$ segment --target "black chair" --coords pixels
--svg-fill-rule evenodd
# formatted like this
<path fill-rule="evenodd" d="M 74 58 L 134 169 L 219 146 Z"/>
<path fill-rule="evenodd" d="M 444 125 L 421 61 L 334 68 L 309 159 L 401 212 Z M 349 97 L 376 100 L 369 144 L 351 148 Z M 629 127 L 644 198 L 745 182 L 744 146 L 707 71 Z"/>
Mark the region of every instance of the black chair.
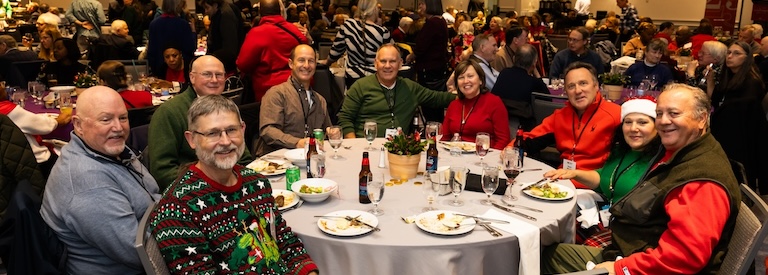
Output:
<path fill-rule="evenodd" d="M 143 75 L 149 76 L 149 69 L 148 65 L 147 60 L 115 60 L 122 63 L 123 63 L 125 67 L 125 71 L 132 76 L 133 80 L 138 81 L 140 72 L 145 74 Z"/>
<path fill-rule="evenodd" d="M 319 51 L 318 49 L 319 59 L 322 60 L 327 59 L 330 53 L 331 47 L 332 47 L 332 43 L 330 42 L 319 42 Z"/>
<path fill-rule="evenodd" d="M 152 116 L 157 107 L 155 106 L 147 106 L 149 107 L 138 108 L 134 108 L 128 109 L 128 113 L 129 123 L 131 128 L 137 127 L 143 125 L 149 124 Z"/>
<path fill-rule="evenodd" d="M 222 96 L 224 96 L 232 100 L 238 105 L 240 105 L 242 101 L 242 93 L 244 89 L 241 87 L 239 88 L 232 89 L 228 90 L 225 90 L 222 94 Z"/>
<path fill-rule="evenodd" d="M 332 123 L 335 124 L 338 122 L 338 112 L 341 108 L 344 99 L 344 95 L 342 91 L 342 87 L 339 87 L 336 82 L 333 74 L 327 65 L 318 65 L 315 72 L 314 79 L 315 81 L 313 89 L 326 99 L 328 112 Z"/>
<path fill-rule="evenodd" d="M 246 144 L 250 148 L 252 155 L 255 151 L 255 147 L 259 136 L 259 126 L 260 106 L 260 102 L 255 102 L 238 106 L 240 111 L 241 117 L 246 126 L 244 136 Z"/>
<path fill-rule="evenodd" d="M 532 95 L 531 104 L 533 111 L 533 116 L 535 120 L 536 126 L 542 123 L 543 119 L 552 114 L 556 110 L 564 107 L 567 100 L 567 97 L 548 94 L 533 92 Z"/>
<path fill-rule="evenodd" d="M 130 134 L 127 143 L 128 146 L 133 149 L 137 152 L 142 152 L 149 144 L 148 140 L 148 136 L 149 124 L 144 124 L 146 125 L 142 125 L 135 127 L 130 128 Z"/>
<path fill-rule="evenodd" d="M 24 83 L 19 86 L 26 86 L 26 82 L 30 81 L 34 81 L 36 80 L 41 69 L 42 64 L 47 63 L 47 61 L 41 60 L 34 60 L 36 61 L 31 61 L 13 62 L 13 66 L 17 69 L 20 74 L 22 78 L 20 83 Z"/>
<path fill-rule="evenodd" d="M 146 274 L 151 275 L 162 275 L 171 274 L 159 249 L 158 244 L 154 236 L 149 229 L 150 227 L 148 220 L 156 205 L 154 201 L 152 204 L 148 206 L 138 225 L 134 246 L 139 256 Z"/>

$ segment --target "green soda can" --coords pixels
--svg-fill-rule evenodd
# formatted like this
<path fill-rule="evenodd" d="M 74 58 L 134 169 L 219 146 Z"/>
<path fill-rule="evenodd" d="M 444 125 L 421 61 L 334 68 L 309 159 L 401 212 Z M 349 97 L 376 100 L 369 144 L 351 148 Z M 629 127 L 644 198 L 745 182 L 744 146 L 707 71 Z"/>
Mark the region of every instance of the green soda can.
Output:
<path fill-rule="evenodd" d="M 292 184 L 300 180 L 301 178 L 301 173 L 299 167 L 292 165 L 286 171 L 286 189 L 288 190 L 292 190 Z"/>
<path fill-rule="evenodd" d="M 323 143 L 325 136 L 325 134 L 323 130 L 318 128 L 319 129 L 313 129 L 313 134 L 316 140 L 317 144 L 317 148 L 323 148 Z M 318 151 L 322 150 L 323 149 L 319 149 Z"/>

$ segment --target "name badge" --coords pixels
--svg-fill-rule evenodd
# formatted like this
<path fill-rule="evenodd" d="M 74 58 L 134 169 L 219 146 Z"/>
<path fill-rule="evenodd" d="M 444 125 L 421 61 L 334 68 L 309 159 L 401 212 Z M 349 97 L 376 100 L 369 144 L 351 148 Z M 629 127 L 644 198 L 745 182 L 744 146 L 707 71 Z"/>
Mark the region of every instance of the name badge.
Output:
<path fill-rule="evenodd" d="M 608 208 L 607 207 L 599 211 L 600 218 L 602 222 L 604 227 L 609 227 L 610 220 L 611 216 L 611 214 Z"/>
<path fill-rule="evenodd" d="M 576 170 L 576 162 L 572 160 L 567 159 L 563 159 L 563 169 Z"/>
<path fill-rule="evenodd" d="M 397 129 L 389 128 L 387 128 L 385 132 L 385 137 L 387 137 L 387 138 L 396 136 L 398 133 Z"/>

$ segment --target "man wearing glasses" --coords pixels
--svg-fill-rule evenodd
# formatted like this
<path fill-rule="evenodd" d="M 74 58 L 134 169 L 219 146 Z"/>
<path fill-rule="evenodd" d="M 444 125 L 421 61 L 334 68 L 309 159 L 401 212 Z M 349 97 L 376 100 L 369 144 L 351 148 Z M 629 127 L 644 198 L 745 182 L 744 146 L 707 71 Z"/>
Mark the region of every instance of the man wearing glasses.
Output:
<path fill-rule="evenodd" d="M 604 66 L 602 61 L 598 54 L 588 48 L 589 40 L 589 33 L 587 29 L 583 27 L 580 27 L 570 32 L 567 42 L 568 44 L 568 49 L 563 49 L 556 54 L 551 65 L 549 75 L 551 79 L 562 78 L 565 68 L 569 66 L 570 64 L 578 61 L 587 63 L 593 66 L 596 70 L 597 75 L 604 73 Z"/>
<path fill-rule="evenodd" d="M 188 130 L 183 133 L 186 143 L 194 149 L 199 160 L 184 168 L 183 176 L 174 181 L 158 204 L 150 219 L 150 223 L 157 226 L 152 229 L 160 250 L 170 271 L 175 274 L 280 274 L 317 275 L 318 268 L 308 255 L 301 241 L 290 229 L 275 205 L 269 179 L 236 163 L 245 150 L 244 139 L 244 126 L 238 108 L 231 100 L 219 95 L 206 95 L 197 99 L 190 107 L 186 119 Z"/>
<path fill-rule="evenodd" d="M 187 128 L 186 114 L 195 99 L 207 95 L 221 95 L 224 89 L 225 76 L 224 65 L 215 57 L 206 55 L 199 58 L 193 62 L 189 76 L 191 84 L 186 90 L 160 106 L 153 115 L 150 124 L 148 138 L 151 142 L 151 147 L 144 151 L 149 151 L 150 172 L 154 176 L 162 190 L 169 186 L 178 175 L 179 166 L 196 161 L 197 157 L 194 151 L 185 140 L 184 132 Z M 239 163 L 244 164 L 253 160 L 247 147 L 240 158 Z"/>

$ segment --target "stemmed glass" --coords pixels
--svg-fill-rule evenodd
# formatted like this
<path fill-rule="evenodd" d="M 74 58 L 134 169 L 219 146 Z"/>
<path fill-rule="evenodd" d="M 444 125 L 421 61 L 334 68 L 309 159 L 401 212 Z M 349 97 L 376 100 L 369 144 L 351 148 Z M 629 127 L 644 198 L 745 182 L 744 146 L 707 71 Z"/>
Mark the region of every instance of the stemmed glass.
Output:
<path fill-rule="evenodd" d="M 330 127 L 327 134 L 329 141 L 330 144 L 334 151 L 334 155 L 331 158 L 335 160 L 344 159 L 342 156 L 338 155 L 338 150 L 341 146 L 343 142 L 343 138 L 342 129 L 340 126 L 336 125 Z"/>
<path fill-rule="evenodd" d="M 656 85 L 658 84 L 657 75 L 653 74 L 648 76 L 650 87 L 648 88 L 650 92 L 651 91 L 656 89 Z"/>
<path fill-rule="evenodd" d="M 364 148 L 367 151 L 374 151 L 377 149 L 372 146 L 372 142 L 373 142 L 377 135 L 377 126 L 378 128 L 376 121 L 371 120 L 367 120 L 364 125 L 364 134 L 365 138 L 368 142 L 368 147 Z"/>
<path fill-rule="evenodd" d="M 520 173 L 521 168 L 519 164 L 518 157 L 518 152 L 512 147 L 506 147 L 502 152 L 502 161 L 504 172 L 507 178 L 507 188 L 503 197 L 502 196 L 502 201 L 506 202 L 511 201 L 516 201 L 519 199 L 512 194 L 512 186 L 514 185 L 515 179 Z"/>
<path fill-rule="evenodd" d="M 385 190 L 385 186 L 382 180 L 375 180 L 367 183 L 367 193 L 370 200 L 374 205 L 374 208 L 368 211 L 369 212 L 377 216 L 380 216 L 384 214 L 384 211 L 378 208 L 378 205 L 383 196 Z"/>
<path fill-rule="evenodd" d="M 450 169 L 451 175 L 449 179 L 450 180 L 451 190 L 454 196 L 453 202 L 451 201 L 450 205 L 455 206 L 461 206 L 465 203 L 457 198 L 466 186 L 466 177 L 469 171 L 466 167 L 451 167 Z"/>
<path fill-rule="evenodd" d="M 479 132 L 481 133 L 477 133 L 475 141 L 476 145 L 476 153 L 480 158 L 480 162 L 475 163 L 475 165 L 482 167 L 486 167 L 486 164 L 484 162 L 484 157 L 488 152 L 490 145 L 490 138 L 489 134 L 484 132 Z"/>
<path fill-rule="evenodd" d="M 428 139 L 439 141 L 442 139 L 443 134 L 442 123 L 438 122 L 431 121 L 427 123 L 425 130 Z"/>
<path fill-rule="evenodd" d="M 39 105 L 40 99 L 38 94 L 36 90 L 36 84 L 38 84 L 34 81 L 29 81 L 28 84 L 28 90 L 27 88 L 28 93 L 32 96 L 33 100 L 33 102 L 35 105 Z"/>
<path fill-rule="evenodd" d="M 499 184 L 498 179 L 498 167 L 488 166 L 483 168 L 482 187 L 484 192 L 487 196 L 487 199 L 482 201 L 482 204 L 487 205 L 491 205 L 492 203 L 491 196 L 497 188 Z"/>
<path fill-rule="evenodd" d="M 425 182 L 422 186 L 422 191 L 424 195 L 428 202 L 428 206 L 423 208 L 422 211 L 425 212 L 434 210 L 438 210 L 432 206 L 432 204 L 438 195 L 438 193 L 440 186 L 439 178 L 441 174 L 435 171 L 428 171 Z"/>

